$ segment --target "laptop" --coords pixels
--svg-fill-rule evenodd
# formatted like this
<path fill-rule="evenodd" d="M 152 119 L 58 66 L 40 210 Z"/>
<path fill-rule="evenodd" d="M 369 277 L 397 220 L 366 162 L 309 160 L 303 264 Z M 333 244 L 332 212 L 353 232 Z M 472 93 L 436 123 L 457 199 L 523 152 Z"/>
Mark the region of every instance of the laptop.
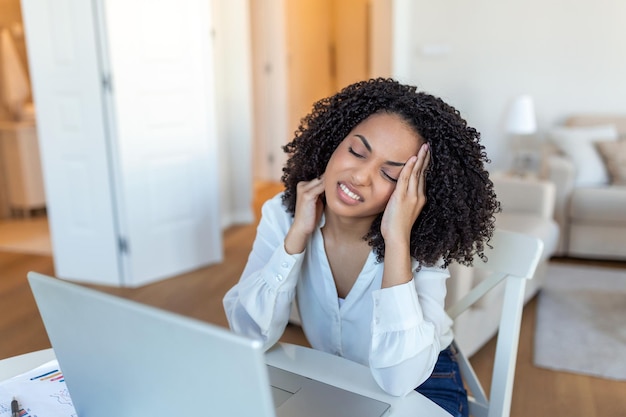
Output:
<path fill-rule="evenodd" d="M 28 279 L 47 332 L 78 416 L 83 417 L 137 416 L 168 417 L 179 415 L 249 417 L 319 417 L 344 416 L 381 417 L 390 410 L 389 404 L 366 397 L 265 364 L 261 342 L 241 336 L 221 327 L 105 293 L 63 280 L 29 271 Z"/>

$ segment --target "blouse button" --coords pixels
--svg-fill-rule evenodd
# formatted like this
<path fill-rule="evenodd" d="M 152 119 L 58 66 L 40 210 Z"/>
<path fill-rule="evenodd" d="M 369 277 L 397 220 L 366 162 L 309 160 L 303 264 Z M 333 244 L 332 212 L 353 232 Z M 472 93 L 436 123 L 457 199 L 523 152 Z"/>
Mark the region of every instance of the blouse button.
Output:
<path fill-rule="evenodd" d="M 284 278 L 281 274 L 277 274 L 276 273 L 275 278 L 277 282 L 282 282 Z"/>
<path fill-rule="evenodd" d="M 289 263 L 287 262 L 283 262 L 281 265 L 281 267 L 286 269 L 287 268 L 289 267 Z"/>

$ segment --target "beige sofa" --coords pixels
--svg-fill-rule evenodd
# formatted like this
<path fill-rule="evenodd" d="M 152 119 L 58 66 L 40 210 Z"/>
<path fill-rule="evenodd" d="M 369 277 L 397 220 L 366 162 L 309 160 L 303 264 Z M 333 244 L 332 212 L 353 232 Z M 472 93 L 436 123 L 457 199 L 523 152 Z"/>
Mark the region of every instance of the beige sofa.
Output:
<path fill-rule="evenodd" d="M 496 228 L 523 233 L 540 238 L 545 245 L 541 260 L 533 279 L 526 283 L 525 302 L 534 296 L 544 283 L 548 260 L 557 248 L 559 233 L 559 228 L 553 218 L 555 199 L 555 187 L 553 183 L 537 178 L 524 178 L 514 177 L 503 174 L 494 174 L 492 178 L 497 196 L 502 205 L 502 212 L 497 215 Z M 502 283 L 455 320 L 454 329 L 456 342 L 467 356 L 471 356 L 496 334 L 499 322 L 504 288 Z M 454 263 L 450 268 L 451 277 L 447 283 L 448 292 L 446 302 L 448 306 L 457 301 L 466 294 L 485 277 L 485 273 Z"/>
<path fill-rule="evenodd" d="M 626 115 L 618 116 L 576 115 L 567 119 L 563 125 L 552 130 L 548 136 L 549 150 L 544 162 L 542 176 L 555 183 L 556 187 L 555 217 L 561 229 L 561 235 L 556 254 L 562 256 L 585 258 L 615 260 L 626 260 Z"/>

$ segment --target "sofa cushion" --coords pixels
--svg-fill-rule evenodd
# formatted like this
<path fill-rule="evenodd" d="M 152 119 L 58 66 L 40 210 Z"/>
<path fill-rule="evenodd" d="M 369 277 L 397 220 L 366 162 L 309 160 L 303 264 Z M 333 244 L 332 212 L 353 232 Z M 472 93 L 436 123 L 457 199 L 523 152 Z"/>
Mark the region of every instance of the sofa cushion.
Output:
<path fill-rule="evenodd" d="M 575 182 L 577 186 L 591 186 L 607 184 L 610 180 L 603 161 L 597 149 L 595 148 L 594 143 L 600 141 L 618 141 L 618 132 L 614 125 L 605 125 L 603 126 L 575 127 L 557 127 L 552 130 L 550 134 L 550 140 L 565 154 L 572 160 L 576 168 L 576 173 Z"/>
<path fill-rule="evenodd" d="M 600 141 L 595 144 L 600 153 L 605 164 L 605 166 L 609 174 L 612 184 L 617 185 L 626 185 L 626 140 L 621 140 L 617 141 Z"/>
<path fill-rule="evenodd" d="M 600 224 L 615 224 L 616 227 L 622 227 L 626 226 L 626 186 L 619 186 L 615 186 L 575 188 L 572 192 L 569 211 L 570 217 L 574 222 L 588 223 L 592 222 Z"/>
<path fill-rule="evenodd" d="M 581 223 L 572 223 L 570 227 L 570 237 L 568 249 L 568 255 L 574 257 L 609 260 L 622 260 L 626 260 L 625 227 L 616 227 L 616 225 L 611 223 L 600 225 L 596 223 L 591 224 Z"/>

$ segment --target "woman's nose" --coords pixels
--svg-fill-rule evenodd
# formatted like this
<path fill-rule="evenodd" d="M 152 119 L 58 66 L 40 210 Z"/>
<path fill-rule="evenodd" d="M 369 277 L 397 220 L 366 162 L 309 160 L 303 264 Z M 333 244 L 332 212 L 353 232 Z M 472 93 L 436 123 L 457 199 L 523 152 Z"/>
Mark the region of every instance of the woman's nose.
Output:
<path fill-rule="evenodd" d="M 352 180 L 355 185 L 369 185 L 371 181 L 372 175 L 372 168 L 368 164 L 364 164 L 355 168 L 352 173 Z"/>

